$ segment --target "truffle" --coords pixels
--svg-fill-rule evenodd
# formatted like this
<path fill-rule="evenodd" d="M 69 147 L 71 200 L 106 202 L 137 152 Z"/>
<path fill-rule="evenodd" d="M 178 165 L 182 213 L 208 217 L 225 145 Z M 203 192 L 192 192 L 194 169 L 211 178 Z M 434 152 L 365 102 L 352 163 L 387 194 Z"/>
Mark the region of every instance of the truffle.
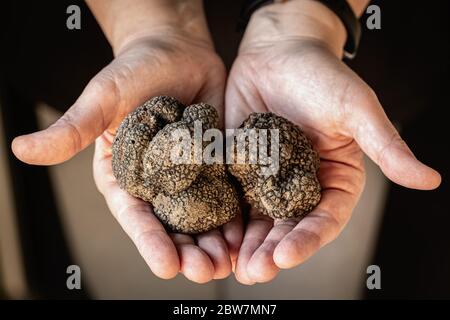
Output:
<path fill-rule="evenodd" d="M 113 142 L 112 151 L 112 164 L 113 172 L 120 186 L 134 196 L 142 199 L 152 204 L 156 216 L 167 226 L 174 231 L 185 233 L 196 233 L 205 232 L 224 224 L 232 219 L 239 210 L 237 194 L 233 186 L 229 181 L 228 173 L 224 163 L 205 164 L 195 160 L 191 153 L 188 161 L 181 162 L 173 161 L 173 154 L 175 145 L 178 141 L 172 137 L 175 130 L 180 129 L 192 135 L 194 131 L 194 121 L 201 121 L 203 131 L 218 126 L 218 118 L 217 111 L 211 106 L 204 103 L 197 104 L 186 107 L 174 98 L 163 96 L 159 96 L 148 101 L 127 116 L 120 125 Z"/>
<path fill-rule="evenodd" d="M 229 167 L 231 174 L 235 176 L 242 186 L 245 199 L 262 213 L 276 219 L 284 219 L 303 216 L 312 210 L 319 202 L 321 198 L 321 188 L 316 175 L 320 162 L 318 154 L 313 148 L 309 140 L 298 126 L 283 118 L 272 113 L 252 113 L 241 125 L 241 131 L 236 134 L 237 139 L 241 135 L 248 136 L 250 129 L 255 129 L 259 132 L 263 129 L 278 129 L 278 139 L 275 146 L 279 156 L 278 166 L 276 171 L 265 173 L 267 166 L 258 161 L 254 164 L 233 162 Z M 266 144 L 259 142 L 258 148 L 265 148 L 270 151 L 272 140 L 267 137 Z M 245 149 L 249 146 L 247 139 Z M 270 130 L 266 135 L 271 136 Z"/>

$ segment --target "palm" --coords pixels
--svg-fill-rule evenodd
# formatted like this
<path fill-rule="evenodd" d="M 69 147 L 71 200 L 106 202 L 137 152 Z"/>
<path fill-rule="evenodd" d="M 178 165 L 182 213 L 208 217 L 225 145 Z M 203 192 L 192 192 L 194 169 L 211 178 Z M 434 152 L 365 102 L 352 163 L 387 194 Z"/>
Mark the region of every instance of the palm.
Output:
<path fill-rule="evenodd" d="M 225 79 L 225 72 L 222 62 L 214 52 L 210 43 L 194 39 L 182 34 L 172 34 L 165 37 L 153 36 L 142 37 L 127 44 L 120 50 L 114 60 L 91 80 L 79 98 L 66 114 L 53 125 L 44 131 L 17 138 L 13 145 L 14 152 L 23 160 L 30 163 L 49 164 L 57 163 L 67 160 L 96 139 L 96 150 L 93 164 L 95 182 L 105 198 L 112 213 L 134 242 L 143 257 L 156 275 L 163 278 L 171 278 L 181 271 L 189 279 L 198 282 L 205 282 L 215 278 L 225 278 L 231 271 L 231 260 L 240 242 L 240 232 L 233 222 L 223 228 L 223 232 L 216 230 L 194 237 L 181 234 L 168 234 L 153 213 L 149 205 L 143 201 L 132 197 L 120 189 L 112 173 L 111 160 L 111 144 L 116 130 L 125 116 L 135 108 L 150 98 L 157 95 L 170 95 L 187 104 L 203 101 L 215 105 L 222 117 L 223 111 L 223 94 Z"/>
<path fill-rule="evenodd" d="M 369 87 L 338 59 L 322 44 L 312 40 L 287 40 L 264 46 L 243 49 L 233 66 L 227 85 L 226 100 L 226 127 L 237 127 L 252 112 L 273 112 L 290 120 L 301 127 L 311 139 L 321 158 L 321 165 L 318 175 L 322 188 L 322 199 L 318 206 L 302 220 L 294 219 L 274 221 L 252 210 L 237 262 L 236 275 L 239 281 L 248 284 L 268 281 L 275 277 L 280 268 L 290 268 L 304 261 L 321 247 L 334 239 L 340 232 L 348 220 L 363 188 L 365 176 L 362 153 L 359 144 L 365 145 L 365 150 L 382 168 L 389 177 L 395 179 L 396 175 L 382 166 L 393 160 L 383 155 L 384 151 L 394 146 L 401 141 L 396 134 L 391 134 L 387 143 L 385 139 L 375 139 L 371 142 L 367 138 L 371 131 L 379 128 L 379 119 L 371 118 L 377 110 L 371 110 L 378 102 Z M 362 118 L 368 126 L 363 127 Z"/>
<path fill-rule="evenodd" d="M 119 107 L 111 118 L 111 124 L 97 141 L 94 162 L 95 181 L 103 192 L 113 213 L 134 242 L 154 273 L 164 278 L 172 277 L 180 271 L 189 279 L 198 282 L 205 282 L 215 278 L 225 278 L 231 271 L 231 262 L 228 244 L 233 247 L 233 239 L 227 238 L 230 242 L 226 241 L 218 229 L 194 237 L 178 233 L 167 234 L 163 226 L 154 215 L 148 203 L 129 195 L 119 187 L 112 173 L 111 160 L 111 145 L 114 134 L 123 117 L 144 101 L 155 95 L 164 94 L 177 97 L 186 104 L 205 101 L 217 106 L 222 115 L 224 76 L 223 67 L 219 59 L 206 47 L 177 40 L 172 43 L 163 43 L 150 39 L 124 50 L 112 65 L 111 78 L 116 82 L 104 85 L 117 87 L 116 91 L 124 86 L 132 87 L 126 91 L 132 93 L 132 96 L 121 97 L 125 104 L 116 103 Z M 231 222 L 224 230 L 232 229 L 235 223 Z M 154 85 L 155 79 L 159 80 L 158 85 Z M 161 64 L 165 65 L 165 69 L 160 68 Z"/>
<path fill-rule="evenodd" d="M 215 278 L 217 279 L 227 277 L 231 271 L 231 261 L 227 243 L 218 229 L 196 236 L 191 236 L 179 233 L 168 233 L 153 213 L 152 208 L 145 201 L 135 198 L 120 188 L 112 172 L 111 161 L 111 147 L 113 136 L 106 132 L 96 140 L 96 148 L 93 165 L 95 181 L 106 199 L 111 211 L 135 244 L 140 253 L 154 273 L 161 278 L 171 278 L 181 271 L 189 279 L 196 282 L 203 283 Z M 224 229 L 234 228 L 235 222 L 230 222 Z M 228 239 L 230 244 L 233 244 L 233 239 Z"/>
<path fill-rule="evenodd" d="M 316 43 L 290 42 L 274 47 L 271 51 L 264 50 L 241 54 L 235 63 L 228 82 L 226 114 L 226 124 L 230 127 L 237 127 L 250 112 L 273 112 L 293 121 L 312 139 L 315 148 L 321 156 L 320 182 L 325 191 L 338 185 L 347 192 L 358 195 L 362 189 L 364 174 L 362 152 L 344 123 L 346 116 L 345 100 L 350 91 L 359 92 L 367 88 L 354 74 L 324 48 Z M 348 183 L 343 183 L 340 179 L 345 179 Z M 298 55 L 299 48 L 304 52 Z M 319 73 L 318 68 L 323 69 Z"/>

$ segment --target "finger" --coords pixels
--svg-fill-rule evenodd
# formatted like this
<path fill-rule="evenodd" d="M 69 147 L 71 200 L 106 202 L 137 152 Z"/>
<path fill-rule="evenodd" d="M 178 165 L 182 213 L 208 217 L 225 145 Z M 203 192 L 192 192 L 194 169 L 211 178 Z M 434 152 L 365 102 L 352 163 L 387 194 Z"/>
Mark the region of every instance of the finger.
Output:
<path fill-rule="evenodd" d="M 180 263 L 177 251 L 174 244 L 162 225 L 153 213 L 148 203 L 133 197 L 119 187 L 112 175 L 110 155 L 105 137 L 101 136 L 96 141 L 96 148 L 94 158 L 94 174 L 97 185 L 105 198 L 109 208 L 123 229 L 128 235 L 136 246 L 139 252 L 154 274 L 160 278 L 167 279 L 175 277 L 178 273 L 180 269 Z"/>
<path fill-rule="evenodd" d="M 95 138 L 103 132 L 112 120 L 114 115 L 118 100 L 118 89 L 113 78 L 112 73 L 107 67 L 91 80 L 75 103 L 63 116 L 47 129 L 33 133 L 17 137 L 12 141 L 12 149 L 17 158 L 24 162 L 31 164 L 35 164 L 48 165 L 60 163 L 70 158 L 77 153 L 93 142 Z"/>
<path fill-rule="evenodd" d="M 256 283 L 249 276 L 247 272 L 248 264 L 253 254 L 260 246 L 263 242 L 273 225 L 273 220 L 266 216 L 256 213 L 253 208 L 252 211 L 250 221 L 246 229 L 243 241 L 241 246 L 236 264 L 236 279 L 243 284 L 249 285 Z"/>
<path fill-rule="evenodd" d="M 236 263 L 239 251 L 243 238 L 243 224 L 242 217 L 241 213 L 237 213 L 239 214 L 232 220 L 223 226 L 222 227 L 222 233 L 224 238 L 227 245 L 232 267 L 232 271 L 235 271 Z"/>
<path fill-rule="evenodd" d="M 322 199 L 318 206 L 312 212 L 307 215 L 287 234 L 282 239 L 276 247 L 273 256 L 275 264 L 280 268 L 291 268 L 304 262 L 323 246 L 335 239 L 344 227 L 350 217 L 354 205 L 356 201 L 354 195 L 338 189 L 329 189 L 322 192 Z"/>
<path fill-rule="evenodd" d="M 171 235 L 173 241 L 176 245 L 180 257 L 181 267 L 181 271 L 188 280 L 198 283 L 205 283 L 213 279 L 214 273 L 214 267 L 213 263 L 209 257 L 200 247 L 196 246 L 192 237 L 184 234 L 175 233 Z"/>
<path fill-rule="evenodd" d="M 213 264 L 214 268 L 214 279 L 222 279 L 228 277 L 231 272 L 231 263 L 227 245 L 220 231 L 217 229 L 196 236 L 198 245 L 209 257 Z"/>
<path fill-rule="evenodd" d="M 441 178 L 438 172 L 417 160 L 405 142 L 401 138 L 399 134 L 388 118 L 374 93 L 371 91 L 363 93 L 355 94 L 352 99 L 351 104 L 346 108 L 351 111 L 348 123 L 353 136 L 363 150 L 382 170 L 389 179 L 400 185 L 410 188 L 428 190 L 438 187 L 441 181 Z"/>
<path fill-rule="evenodd" d="M 256 282 L 267 282 L 275 278 L 280 269 L 275 263 L 273 259 L 273 254 L 275 249 L 278 244 L 284 237 L 287 234 L 296 226 L 300 219 L 289 219 L 287 220 L 277 220 L 262 244 L 259 247 L 253 254 L 247 266 L 247 273 L 250 279 Z"/>

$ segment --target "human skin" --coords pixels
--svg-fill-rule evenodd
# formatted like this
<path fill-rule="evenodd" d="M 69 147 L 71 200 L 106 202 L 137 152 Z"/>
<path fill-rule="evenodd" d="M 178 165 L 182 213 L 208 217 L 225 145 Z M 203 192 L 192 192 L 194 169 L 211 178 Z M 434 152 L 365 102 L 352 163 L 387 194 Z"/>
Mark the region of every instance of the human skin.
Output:
<path fill-rule="evenodd" d="M 416 161 L 387 118 L 374 94 L 363 81 L 340 61 L 345 35 L 345 31 L 338 18 L 327 9 L 311 0 L 294 0 L 281 4 L 271 5 L 257 11 L 250 22 L 229 78 L 226 95 L 226 127 L 236 127 L 253 111 L 272 111 L 300 125 L 313 141 L 322 158 L 319 178 L 324 189 L 323 198 L 318 208 L 302 220 L 273 221 L 252 212 L 235 270 L 237 280 L 246 284 L 268 281 L 276 275 L 280 268 L 290 268 L 300 263 L 337 236 L 349 218 L 363 187 L 364 179 L 362 151 L 366 152 L 392 180 L 405 186 L 420 189 L 432 189 L 440 184 L 440 174 Z M 222 115 L 225 69 L 214 51 L 207 28 L 200 0 L 89 0 L 88 4 L 99 22 L 114 51 L 115 59 L 92 79 L 72 107 L 54 124 L 45 130 L 16 138 L 12 144 L 13 153 L 21 160 L 29 164 L 52 165 L 68 160 L 95 140 L 94 178 L 112 213 L 133 241 L 155 275 L 167 279 L 181 272 L 190 280 L 201 283 L 227 276 L 235 263 L 242 238 L 242 225 L 238 219 L 217 230 L 194 237 L 180 234 L 167 234 L 147 203 L 133 197 L 119 188 L 111 169 L 111 143 L 117 128 L 125 115 L 151 97 L 163 94 L 173 96 L 186 104 L 203 101 L 215 106 Z M 356 11 L 362 12 L 362 1 L 351 0 Z"/>
<path fill-rule="evenodd" d="M 228 228 L 234 229 L 241 227 L 233 222 L 219 230 L 214 230 L 194 237 L 178 233 L 167 233 L 146 202 L 133 197 L 119 187 L 112 173 L 111 160 L 111 144 L 118 126 L 127 114 L 153 96 L 168 95 L 175 97 L 187 105 L 198 102 L 206 102 L 216 107 L 223 120 L 223 97 L 225 81 L 225 70 L 222 62 L 215 52 L 206 24 L 201 0 L 136 0 L 128 1 L 116 0 L 106 1 L 92 0 L 87 2 L 111 44 L 115 59 L 92 79 L 71 108 L 54 124 L 45 130 L 16 138 L 12 144 L 13 153 L 21 160 L 29 164 L 48 165 L 57 164 L 69 159 L 94 141 L 96 146 L 93 163 L 94 179 L 99 190 L 104 196 L 110 210 L 134 243 L 154 274 L 165 279 L 171 278 L 181 272 L 190 280 L 200 283 L 228 276 L 231 271 L 231 260 L 235 259 L 241 238 L 230 239 L 227 235 Z"/>
<path fill-rule="evenodd" d="M 271 281 L 280 270 L 294 267 L 305 261 L 322 247 L 337 237 L 347 223 L 363 189 L 365 178 L 363 154 L 367 154 L 393 182 L 409 188 L 427 190 L 438 187 L 441 178 L 437 172 L 418 161 L 390 122 L 372 89 L 341 61 L 346 35 L 342 22 L 327 8 L 316 1 L 306 0 L 293 0 L 265 6 L 254 13 L 248 26 L 228 79 L 225 98 L 225 123 L 227 128 L 238 127 L 251 112 L 273 112 L 290 120 L 301 127 L 312 140 L 315 148 L 321 156 L 321 167 L 317 175 L 322 187 L 322 200 L 316 208 L 303 219 L 273 220 L 251 208 L 249 222 L 246 227 L 235 270 L 237 280 L 244 284 Z M 354 11 L 360 14 L 364 8 L 364 1 L 351 1 Z"/>

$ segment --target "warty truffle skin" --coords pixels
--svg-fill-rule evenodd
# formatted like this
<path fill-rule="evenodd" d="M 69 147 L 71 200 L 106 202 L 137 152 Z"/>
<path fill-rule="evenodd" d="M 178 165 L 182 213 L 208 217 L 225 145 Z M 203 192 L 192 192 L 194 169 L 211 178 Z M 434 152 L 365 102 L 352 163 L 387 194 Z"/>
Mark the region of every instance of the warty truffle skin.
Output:
<path fill-rule="evenodd" d="M 171 158 L 174 141 L 171 135 L 174 129 L 187 129 L 193 137 L 194 121 L 198 120 L 202 122 L 202 129 L 216 128 L 218 124 L 218 117 L 217 112 L 213 107 L 203 103 L 193 105 L 186 107 L 174 98 L 163 96 L 159 96 L 148 101 L 127 116 L 120 125 L 113 142 L 112 151 L 113 155 L 112 162 L 113 172 L 121 188 L 127 191 L 132 195 L 142 199 L 152 204 L 156 216 L 173 231 L 192 234 L 208 231 L 226 223 L 232 219 L 239 210 L 237 194 L 233 186 L 229 181 L 227 171 L 224 164 L 184 163 L 174 163 Z"/>
<path fill-rule="evenodd" d="M 312 210 L 319 202 L 321 198 L 321 187 L 316 175 L 319 169 L 320 161 L 318 153 L 314 150 L 310 141 L 298 126 L 284 118 L 271 113 L 253 113 L 242 123 L 243 135 L 249 129 L 279 129 L 279 168 L 275 175 L 266 176 L 261 173 L 262 166 L 258 164 L 230 164 L 229 170 L 241 184 L 245 199 L 262 213 L 276 219 L 284 219 L 304 216 Z M 268 137 L 268 149 L 270 150 L 270 141 Z"/>

